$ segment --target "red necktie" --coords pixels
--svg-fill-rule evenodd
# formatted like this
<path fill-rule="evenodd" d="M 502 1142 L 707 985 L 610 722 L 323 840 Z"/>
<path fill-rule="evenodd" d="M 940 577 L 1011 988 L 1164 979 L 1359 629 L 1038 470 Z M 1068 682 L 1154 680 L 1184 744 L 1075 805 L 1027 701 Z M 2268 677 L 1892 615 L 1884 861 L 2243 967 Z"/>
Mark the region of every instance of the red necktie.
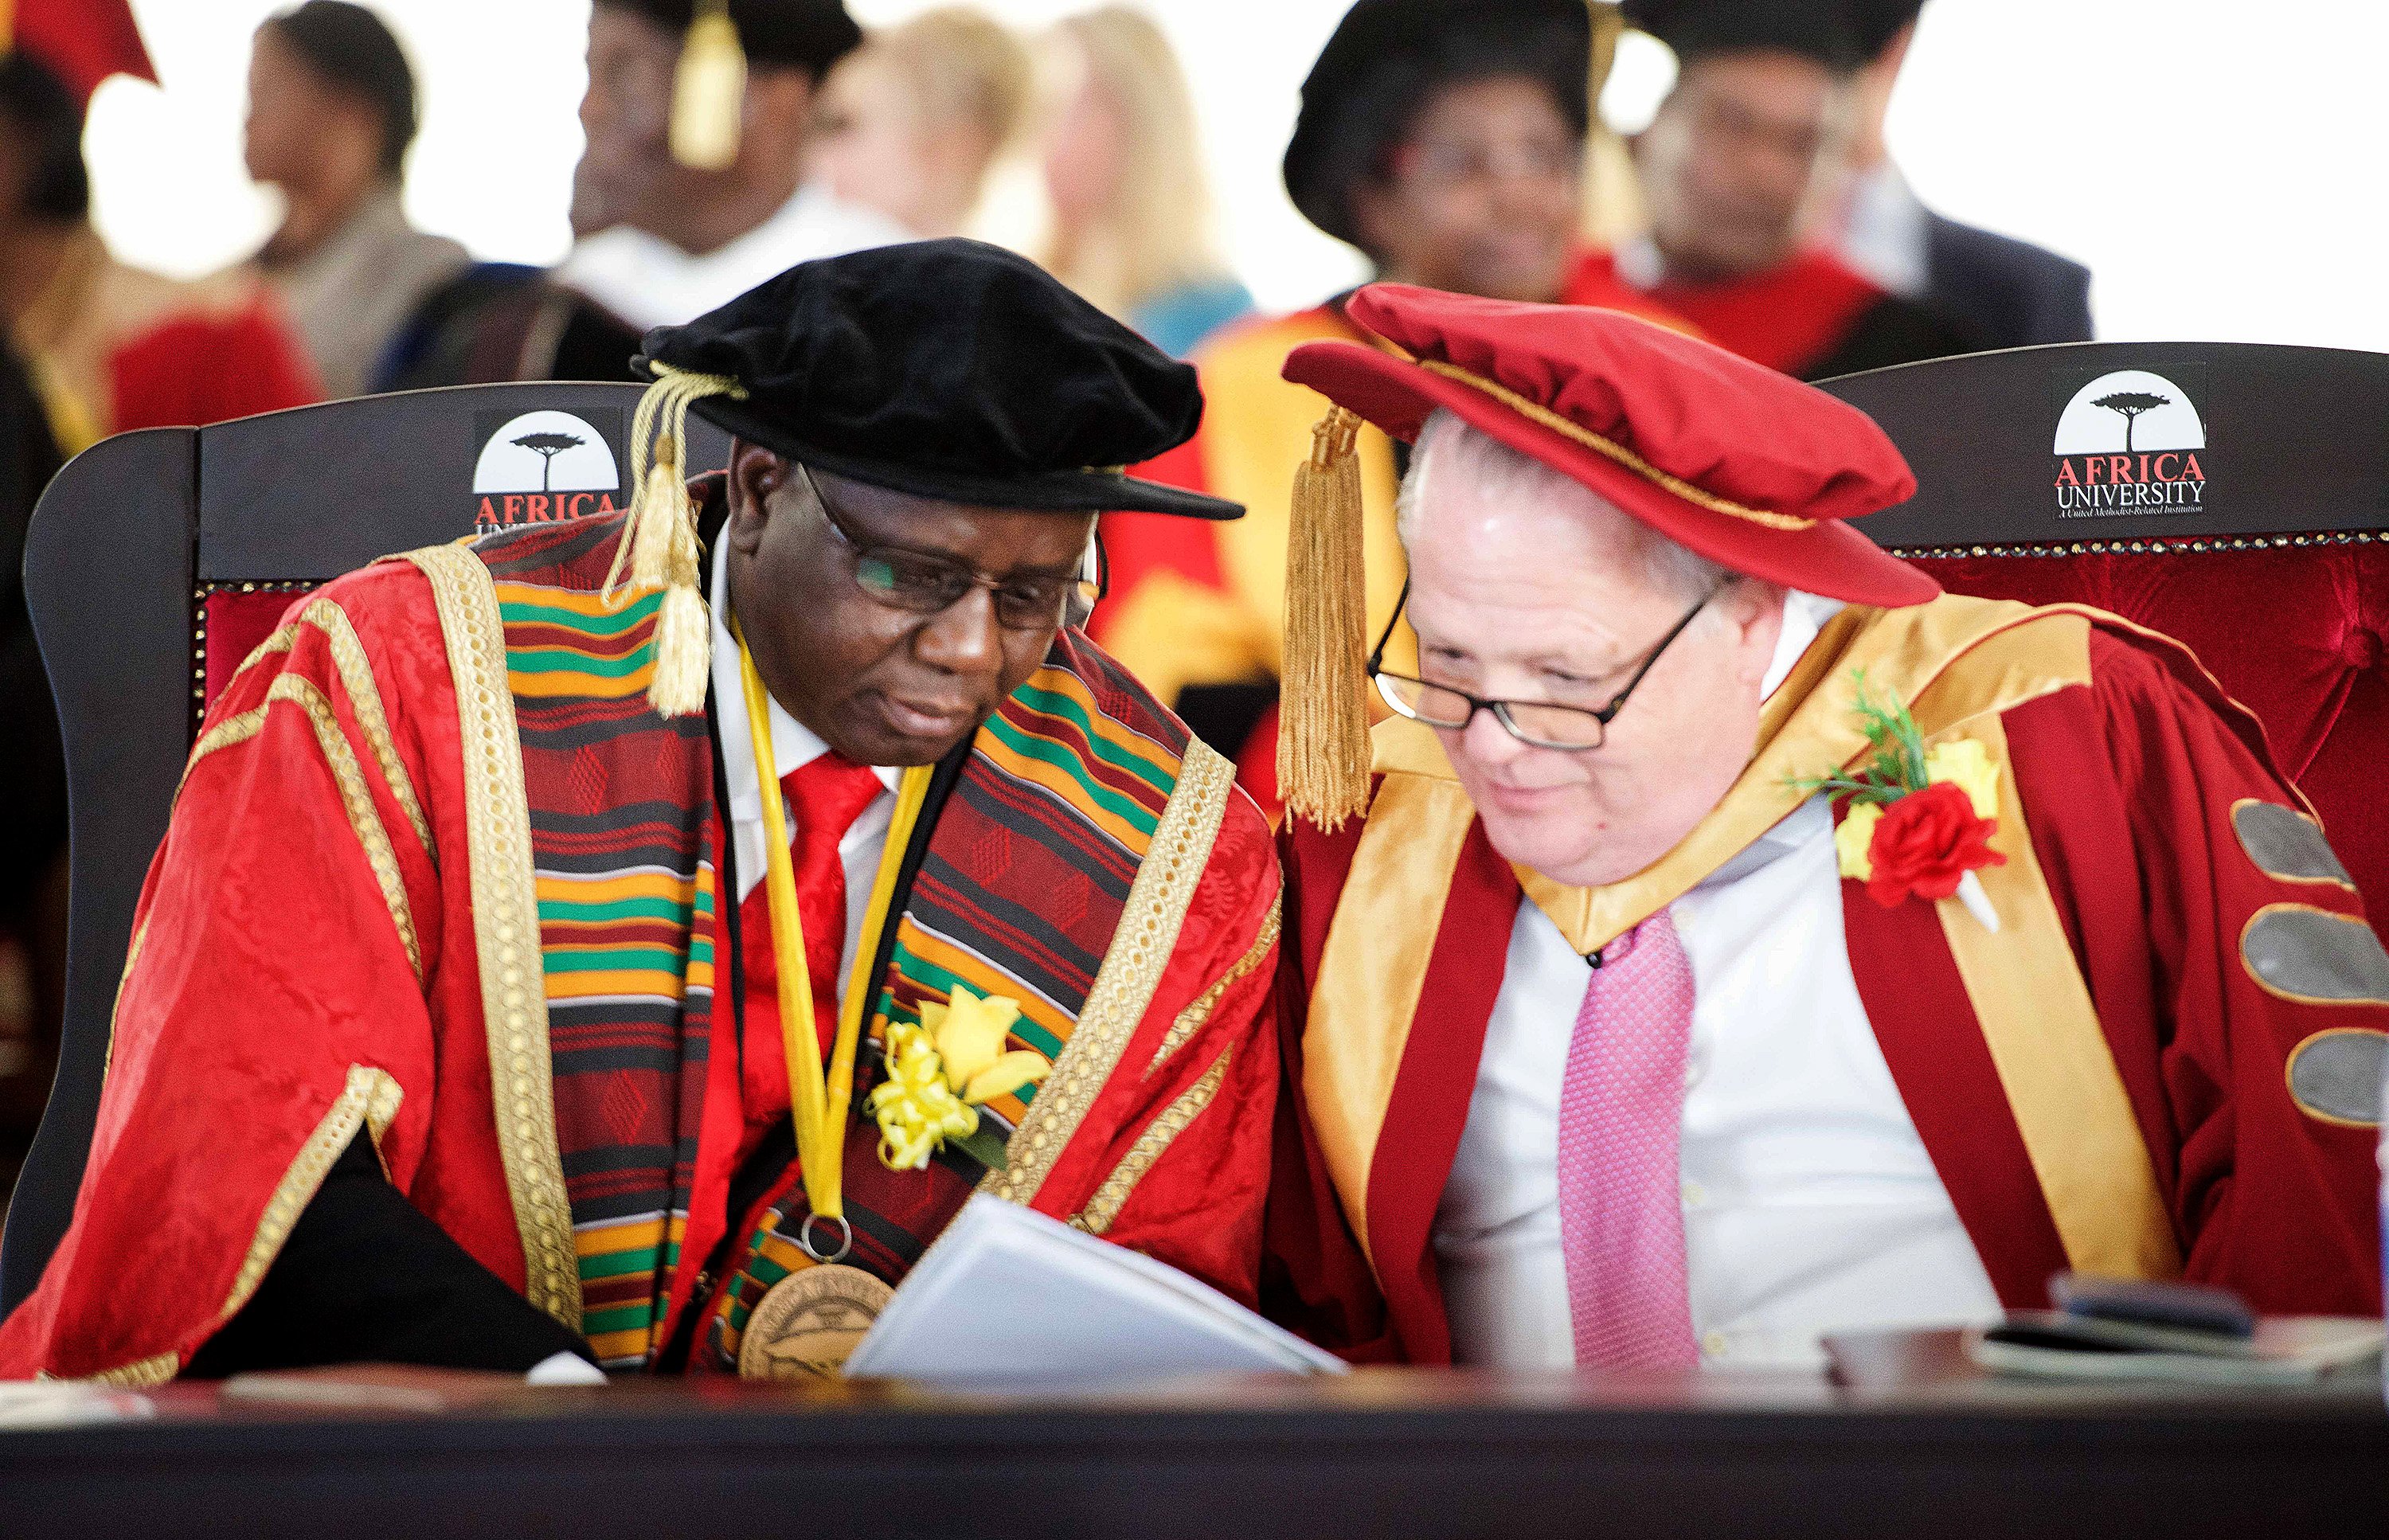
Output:
<path fill-rule="evenodd" d="M 791 812 L 794 878 L 822 1053 L 826 1054 L 835 1037 L 839 993 L 838 967 L 845 940 L 848 890 L 838 846 L 856 820 L 886 788 L 875 773 L 832 752 L 826 752 L 786 775 L 780 783 Z M 774 1121 L 789 1109 L 789 1091 L 778 996 L 778 971 L 768 911 L 768 884 L 759 879 L 740 905 L 745 990 L 743 1097 L 750 1124 Z"/>

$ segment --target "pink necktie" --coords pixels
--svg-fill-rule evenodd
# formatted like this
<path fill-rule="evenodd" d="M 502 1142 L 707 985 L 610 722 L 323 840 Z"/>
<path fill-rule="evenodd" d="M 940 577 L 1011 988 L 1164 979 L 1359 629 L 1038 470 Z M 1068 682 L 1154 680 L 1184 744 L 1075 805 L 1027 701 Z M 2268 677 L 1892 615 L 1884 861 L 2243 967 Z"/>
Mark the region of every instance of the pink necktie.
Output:
<path fill-rule="evenodd" d="M 1693 1368 L 1698 1355 L 1690 1320 L 1679 1155 L 1688 1042 L 1694 999 L 1693 971 L 1664 909 L 1604 949 L 1590 978 L 1571 1038 L 1559 1106 L 1558 1203 L 1577 1363 L 1591 1368 Z"/>

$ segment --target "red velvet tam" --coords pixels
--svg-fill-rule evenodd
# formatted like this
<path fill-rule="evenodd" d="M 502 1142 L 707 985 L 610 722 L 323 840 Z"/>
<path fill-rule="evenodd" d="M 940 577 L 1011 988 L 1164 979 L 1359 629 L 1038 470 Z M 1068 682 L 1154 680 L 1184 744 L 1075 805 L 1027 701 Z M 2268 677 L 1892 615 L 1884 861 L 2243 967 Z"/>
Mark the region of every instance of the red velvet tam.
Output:
<path fill-rule="evenodd" d="M 1915 492 L 1914 476 L 1886 435 L 1863 413 L 1793 378 L 1632 315 L 1598 308 L 1519 304 L 1381 282 L 1361 289 L 1347 302 L 1348 318 L 1400 351 L 1346 341 L 1307 342 L 1290 353 L 1283 373 L 1404 441 L 1412 441 L 1433 410 L 1445 407 L 1479 430 L 1580 482 L 1629 515 L 1730 569 L 1795 589 L 1860 604 L 1892 608 L 1926 602 L 1941 592 L 1935 580 L 1884 551 L 1846 522 L 1904 501 Z"/>

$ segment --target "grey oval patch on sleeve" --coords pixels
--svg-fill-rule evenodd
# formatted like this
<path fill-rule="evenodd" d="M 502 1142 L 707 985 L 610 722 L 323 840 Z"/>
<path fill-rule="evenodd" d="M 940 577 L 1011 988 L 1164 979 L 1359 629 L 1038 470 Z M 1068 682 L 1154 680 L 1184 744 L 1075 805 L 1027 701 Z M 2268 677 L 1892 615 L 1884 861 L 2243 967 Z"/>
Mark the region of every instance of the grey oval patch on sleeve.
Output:
<path fill-rule="evenodd" d="M 2325 881 L 2353 886 L 2352 881 L 2317 823 L 2284 805 L 2248 800 L 2236 806 L 2231 815 L 2235 834 L 2245 854 L 2260 871 L 2276 879 L 2293 881 Z"/>
<path fill-rule="evenodd" d="M 2384 1074 L 2389 1072 L 2389 1036 L 2367 1029 L 2331 1029 L 2312 1035 L 2293 1050 L 2288 1062 L 2287 1083 L 2293 1101 L 2305 1114 L 2333 1123 L 2377 1126 L 2382 1118 Z"/>
<path fill-rule="evenodd" d="M 2261 910 L 2243 933 L 2241 948 L 2244 965 L 2259 984 L 2278 994 L 2304 1001 L 2389 1003 L 2389 954 L 2365 922 L 2303 906 L 2279 905 Z"/>

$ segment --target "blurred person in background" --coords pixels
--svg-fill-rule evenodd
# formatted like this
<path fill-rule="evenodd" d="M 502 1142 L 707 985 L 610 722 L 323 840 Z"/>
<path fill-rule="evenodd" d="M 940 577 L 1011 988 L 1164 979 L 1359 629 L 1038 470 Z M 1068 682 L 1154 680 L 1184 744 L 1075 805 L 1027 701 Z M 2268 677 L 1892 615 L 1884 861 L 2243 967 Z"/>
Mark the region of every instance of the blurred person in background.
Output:
<path fill-rule="evenodd" d="M 805 177 L 820 82 L 862 39 L 838 0 L 730 0 L 727 9 L 744 67 L 743 95 L 731 104 L 683 100 L 683 57 L 697 30 L 695 0 L 594 0 L 588 39 L 589 79 L 579 114 L 587 144 L 574 176 L 570 215 L 578 243 L 560 267 L 548 272 L 512 264 L 480 263 L 432 291 L 395 343 L 377 387 L 388 389 L 515 379 L 625 379 L 644 330 L 689 321 L 789 266 L 804 261 L 908 238 L 906 231 L 877 212 L 849 204 Z M 727 157 L 718 165 L 689 164 L 672 146 L 675 111 L 726 107 L 731 121 Z"/>
<path fill-rule="evenodd" d="M 253 276 L 235 273 L 197 283 L 173 280 L 121 263 L 109 253 L 90 221 L 90 185 L 81 144 L 91 93 L 107 75 L 120 71 L 155 79 L 123 0 L 24 0 L 15 16 L 14 47 L 0 63 L 0 314 L 46 409 L 55 443 L 69 457 L 108 434 L 154 426 L 204 424 L 320 400 L 320 388 L 295 334 Z M 51 48 L 49 25 L 58 26 L 68 43 Z M 93 42 L 110 39 L 116 51 L 95 55 Z"/>
<path fill-rule="evenodd" d="M 862 41 L 839 0 L 731 0 L 728 8 L 746 58 L 745 86 L 733 156 L 718 169 L 690 164 L 673 150 L 671 129 L 683 43 L 692 35 L 694 0 L 595 0 L 590 23 L 589 82 L 580 114 L 588 143 L 575 174 L 570 219 L 578 240 L 559 276 L 639 329 L 686 323 L 798 262 L 906 239 L 909 233 L 883 214 L 848 202 L 807 176 L 821 83 Z"/>
<path fill-rule="evenodd" d="M 82 135 L 91 94 L 112 73 L 156 78 L 125 0 L 19 0 L 0 16 L 0 1204 L 47 1100 L 63 999 L 67 831 L 64 767 L 55 709 L 20 587 L 26 536 L 34 502 L 64 460 L 111 431 L 212 421 L 313 401 L 316 386 L 294 337 L 249 281 L 181 284 L 116 262 L 92 227 Z"/>
<path fill-rule="evenodd" d="M 1603 260 L 1617 278 L 1687 319 L 1709 340 L 1769 366 L 1808 380 L 1975 350 L 1983 345 L 1952 320 L 1892 292 L 1848 266 L 1813 235 L 1839 191 L 1860 118 L 1857 76 L 1864 57 L 1861 28 L 1849 0 L 1817 0 L 1795 6 L 1769 0 L 1626 0 L 1624 17 L 1671 47 L 1680 61 L 1678 80 L 1632 148 L 1652 229 Z"/>
<path fill-rule="evenodd" d="M 1923 0 L 1855 0 L 1864 64 L 1857 77 L 1858 119 L 1849 147 L 1849 185 L 1834 212 L 1835 252 L 1843 261 L 1887 291 L 1935 310 L 1968 333 L 1977 347 L 1986 349 L 2088 340 L 2094 335 L 2089 304 L 2090 273 L 2086 267 L 2032 244 L 1958 223 L 1923 206 L 1889 154 L 1884 130 L 1891 95 L 1915 30 Z"/>
<path fill-rule="evenodd" d="M 836 68 L 823 86 L 813 160 L 814 176 L 839 200 L 875 210 L 918 237 L 963 235 L 979 206 L 990 168 L 1018 132 L 1029 97 L 1030 68 L 1028 52 L 1008 31 L 983 14 L 965 7 L 943 7 L 873 35 Z"/>
<path fill-rule="evenodd" d="M 1622 284 L 1581 245 L 1583 154 L 1591 114 L 1591 19 L 1583 0 L 1508 0 L 1459 6 L 1442 0 L 1361 0 L 1344 18 L 1309 76 L 1283 172 L 1295 205 L 1319 228 L 1361 248 L 1383 279 L 1495 299 L 1604 305 L 1660 317 L 1664 311 Z M 1357 337 L 1339 297 L 1309 311 L 1230 328 L 1194 354 L 1207 405 L 1199 434 L 1146 473 L 1247 504 L 1238 523 L 1182 531 L 1128 514 L 1105 520 L 1112 596 L 1095 617 L 1095 635 L 1207 740 L 1238 759 L 1245 784 L 1266 808 L 1274 808 L 1274 711 L 1282 654 L 1291 470 L 1309 454 L 1325 398 L 1280 377 L 1286 353 L 1307 340 Z M 1359 467 L 1370 539 L 1365 542 L 1369 625 L 1381 628 L 1393 612 L 1405 570 L 1392 532 L 1398 454 L 1390 439 L 1363 428 Z"/>
<path fill-rule="evenodd" d="M 286 204 L 283 221 L 256 257 L 257 265 L 292 319 L 328 392 L 338 398 L 361 394 L 390 339 L 431 287 L 464 269 L 470 260 L 458 242 L 414 229 L 400 208 L 404 159 L 419 124 L 415 75 L 398 41 L 376 13 L 343 0 L 309 0 L 265 21 L 254 38 L 244 149 L 249 176 L 279 189 Z"/>
<path fill-rule="evenodd" d="M 1125 6 L 1110 5 L 1061 20 L 1041 40 L 1055 82 L 1042 151 L 1043 178 L 1054 223 L 1046 265 L 1075 289 L 1174 356 L 1186 357 L 1213 332 L 1253 310 L 1252 297 L 1218 253 L 1212 227 L 1214 212 L 1202 162 L 1201 138 L 1186 78 L 1163 32 L 1148 17 Z"/>

